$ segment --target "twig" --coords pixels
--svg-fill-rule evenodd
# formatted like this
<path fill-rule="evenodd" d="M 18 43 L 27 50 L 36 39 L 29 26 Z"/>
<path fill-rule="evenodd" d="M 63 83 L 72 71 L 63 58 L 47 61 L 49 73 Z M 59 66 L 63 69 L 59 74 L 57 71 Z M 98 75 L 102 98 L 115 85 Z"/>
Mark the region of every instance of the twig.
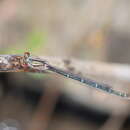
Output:
<path fill-rule="evenodd" d="M 69 72 L 63 70 L 56 67 L 55 67 L 49 63 L 45 60 L 41 59 L 37 57 L 34 57 L 30 56 L 30 53 L 26 52 L 25 53 L 23 56 L 13 55 L 6 55 L 0 56 L 0 70 L 6 72 L 22 72 L 20 71 L 27 72 L 45 72 L 46 70 L 49 71 L 54 72 L 58 74 L 62 75 L 68 78 L 70 78 L 74 80 L 76 80 L 91 87 L 95 88 L 104 92 L 106 92 L 110 94 L 118 96 L 126 99 L 130 99 L 130 97 L 128 93 L 123 92 L 112 89 L 110 85 L 99 83 L 88 78 L 85 78 Z"/>
<path fill-rule="evenodd" d="M 121 130 L 123 126 L 124 123 L 128 117 L 129 113 L 129 103 L 124 103 L 126 104 L 122 103 L 121 103 L 119 108 L 117 112 L 117 109 L 114 110 L 114 108 L 111 112 L 110 117 L 106 121 L 101 127 L 99 130 Z"/>
<path fill-rule="evenodd" d="M 27 52 L 26 51 L 24 55 L 0 55 L 0 72 L 44 72 L 45 68 L 43 65 L 39 64 L 36 66 L 35 65 L 34 62 L 32 67 L 28 60 L 28 57 L 31 55 Z M 35 66 L 35 68 L 33 67 Z"/>
<path fill-rule="evenodd" d="M 54 109 L 60 94 L 59 88 L 57 87 L 58 88 L 48 89 L 50 88 L 45 88 L 45 94 L 42 96 L 37 108 L 36 111 L 33 116 L 31 122 L 28 124 L 26 125 L 28 125 L 26 129 L 27 130 L 46 130 L 50 121 L 51 120 Z"/>

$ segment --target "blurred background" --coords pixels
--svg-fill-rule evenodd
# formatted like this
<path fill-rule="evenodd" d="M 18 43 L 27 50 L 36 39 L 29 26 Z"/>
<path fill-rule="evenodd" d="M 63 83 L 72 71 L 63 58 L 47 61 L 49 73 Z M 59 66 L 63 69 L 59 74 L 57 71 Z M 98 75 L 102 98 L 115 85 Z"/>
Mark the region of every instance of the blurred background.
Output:
<path fill-rule="evenodd" d="M 105 62 L 109 65 L 111 63 L 115 63 L 129 66 L 130 60 L 130 1 L 128 0 L 59 0 L 6 0 L 0 0 L 0 54 L 22 54 L 27 51 L 31 52 L 33 55 L 42 56 L 67 57 L 85 61 L 98 61 L 99 63 L 94 63 L 95 67 L 101 63 L 99 62 Z M 130 116 L 129 101 L 121 99 L 117 97 L 102 93 L 95 90 L 87 88 L 83 85 L 75 81 L 61 77 L 57 75 L 45 74 L 19 73 L 0 73 L 0 130 L 130 130 Z M 122 88 L 130 92 L 129 86 L 130 82 L 129 73 L 126 72 L 128 77 L 127 80 L 112 76 L 114 72 L 107 76 L 107 70 L 104 69 L 104 73 L 100 76 L 95 73 L 95 68 L 92 68 L 92 76 L 100 81 L 105 81 L 105 83 L 109 83 L 117 88 Z"/>

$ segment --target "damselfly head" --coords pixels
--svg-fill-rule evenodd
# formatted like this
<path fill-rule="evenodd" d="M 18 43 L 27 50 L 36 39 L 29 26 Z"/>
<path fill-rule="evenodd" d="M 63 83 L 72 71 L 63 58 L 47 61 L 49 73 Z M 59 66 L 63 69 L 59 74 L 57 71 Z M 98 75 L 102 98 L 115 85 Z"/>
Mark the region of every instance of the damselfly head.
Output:
<path fill-rule="evenodd" d="M 49 69 L 47 67 L 47 62 L 39 59 L 39 58 L 31 56 L 30 57 L 30 53 L 29 52 L 25 52 L 24 54 L 24 58 L 25 62 L 28 66 L 29 67 L 33 69 L 38 69 L 39 70 L 40 69 L 45 70 Z"/>
<path fill-rule="evenodd" d="M 30 58 L 30 53 L 29 52 L 25 52 L 24 54 L 24 58 L 27 59 L 29 56 Z"/>

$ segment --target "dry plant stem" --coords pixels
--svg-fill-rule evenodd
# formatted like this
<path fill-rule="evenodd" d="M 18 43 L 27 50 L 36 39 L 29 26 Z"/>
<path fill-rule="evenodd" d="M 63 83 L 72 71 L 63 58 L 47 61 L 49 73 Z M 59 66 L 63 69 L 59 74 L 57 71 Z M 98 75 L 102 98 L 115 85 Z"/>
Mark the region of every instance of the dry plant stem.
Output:
<path fill-rule="evenodd" d="M 48 126 L 51 119 L 52 115 L 53 112 L 58 98 L 60 94 L 60 92 L 58 88 L 55 89 L 45 88 L 45 95 L 43 95 L 38 106 L 34 115 L 35 116 L 33 116 L 31 121 L 27 127 L 26 130 L 46 130 Z"/>
<path fill-rule="evenodd" d="M 122 127 L 124 122 L 125 122 L 125 121 L 127 117 L 127 115 L 121 115 L 117 116 L 115 115 L 111 115 L 111 116 L 99 130 L 121 130 Z"/>
<path fill-rule="evenodd" d="M 24 55 L 0 55 L 0 72 L 44 72 L 45 68 L 44 70 L 44 65 L 43 67 L 41 66 L 33 68 L 34 67 L 28 66 L 28 62 L 27 64 L 25 57 L 25 53 Z"/>
<path fill-rule="evenodd" d="M 0 55 L 0 70 L 4 72 L 42 72 L 40 73 L 47 71 L 45 70 L 59 74 L 68 78 L 70 78 L 74 80 L 78 81 L 84 84 L 85 84 L 90 87 L 95 88 L 104 92 L 121 97 L 125 99 L 130 99 L 130 97 L 128 93 L 123 92 L 115 90 L 110 86 L 106 84 L 99 83 L 95 81 L 88 78 L 85 78 L 81 76 L 75 74 L 68 71 L 69 72 L 62 70 L 64 69 L 60 69 L 59 66 L 56 67 L 52 64 L 44 59 L 38 58 L 39 57 L 34 57 L 30 56 L 30 53 L 26 52 L 23 56 L 13 55 Z M 63 62 L 67 64 L 71 64 L 70 63 L 69 59 L 67 62 L 67 60 Z"/>
<path fill-rule="evenodd" d="M 101 127 L 99 130 L 121 130 L 125 121 L 128 117 L 129 113 L 129 103 L 125 104 L 120 104 L 122 105 L 121 108 L 119 108 L 118 112 L 117 110 L 113 110 L 111 113 L 111 115 L 108 119 Z"/>
<path fill-rule="evenodd" d="M 21 64 L 22 63 L 20 63 L 23 58 L 22 56 L 16 55 L 0 55 L 0 71 L 3 72 L 20 72 L 24 71 L 24 69 Z"/>

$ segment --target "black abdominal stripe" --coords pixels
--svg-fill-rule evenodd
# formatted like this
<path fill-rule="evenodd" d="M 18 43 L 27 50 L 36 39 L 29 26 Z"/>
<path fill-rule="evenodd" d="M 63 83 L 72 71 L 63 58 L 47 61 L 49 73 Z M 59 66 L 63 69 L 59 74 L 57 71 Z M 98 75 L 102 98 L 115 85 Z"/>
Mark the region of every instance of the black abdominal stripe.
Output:
<path fill-rule="evenodd" d="M 48 70 L 49 70 L 64 76 L 68 78 L 70 78 L 74 80 L 78 81 L 89 86 L 100 90 L 108 93 L 111 94 L 122 97 L 123 98 L 129 99 L 129 97 L 130 99 L 129 94 L 119 91 L 117 91 L 111 88 L 109 85 L 105 84 L 101 84 L 90 79 L 84 78 L 81 77 L 71 73 L 67 72 L 64 71 L 57 68 L 53 67 L 49 65 L 48 66 Z"/>
<path fill-rule="evenodd" d="M 85 84 L 90 87 L 95 88 L 104 92 L 118 96 L 126 99 L 130 99 L 130 95 L 127 93 L 119 91 L 112 89 L 109 85 L 105 84 L 102 84 L 87 78 L 84 78 L 77 75 L 73 74 L 69 72 L 67 72 L 52 66 L 47 63 L 46 62 L 46 61 L 35 59 L 34 59 L 30 57 L 28 59 L 30 65 L 33 66 L 32 61 L 34 61 L 41 62 L 43 65 L 44 66 L 46 65 L 47 66 L 47 70 L 51 71 L 64 76 L 65 77 L 78 81 L 84 84 Z"/>

